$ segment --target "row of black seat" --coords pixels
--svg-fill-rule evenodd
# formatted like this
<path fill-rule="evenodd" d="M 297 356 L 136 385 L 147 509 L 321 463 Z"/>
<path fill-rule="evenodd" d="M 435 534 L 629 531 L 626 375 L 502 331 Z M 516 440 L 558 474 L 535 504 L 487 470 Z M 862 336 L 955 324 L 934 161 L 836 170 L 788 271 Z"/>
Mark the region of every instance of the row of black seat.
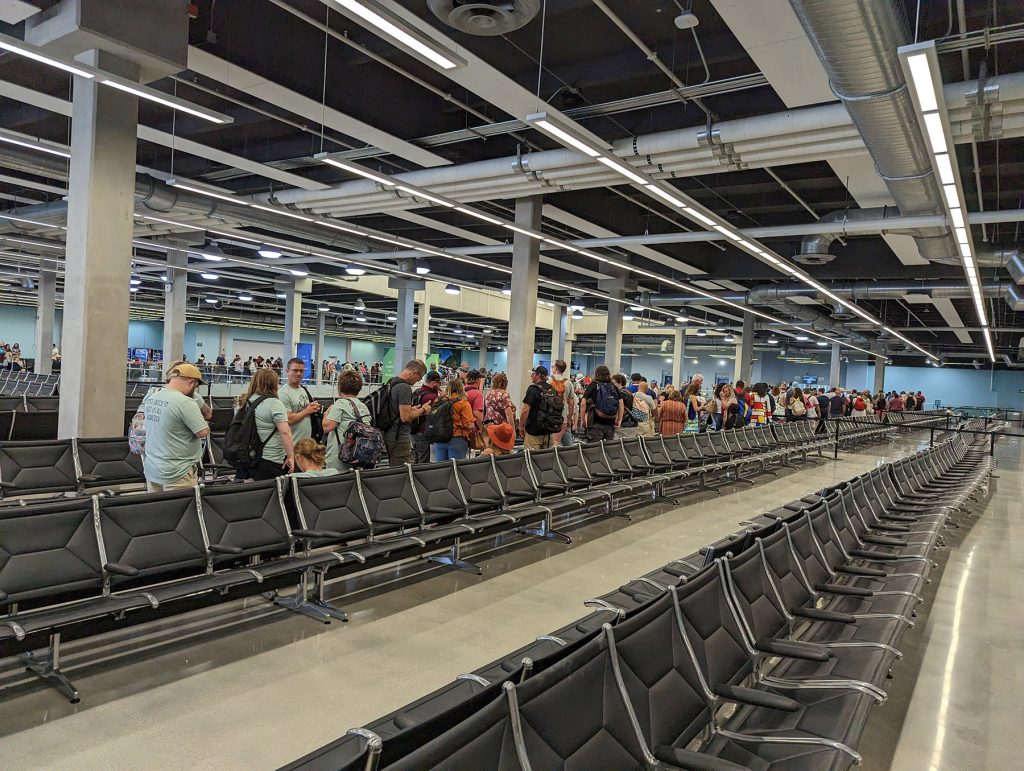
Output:
<path fill-rule="evenodd" d="M 588 603 L 595 612 L 524 647 L 288 765 L 289 769 L 549 768 L 843 769 L 860 760 L 857 745 L 871 707 L 887 698 L 884 687 L 934 564 L 930 555 L 942 541 L 941 530 L 987 487 L 992 460 L 960 434 L 946 442 L 756 518 L 746 529 Z"/>
<path fill-rule="evenodd" d="M 0 411 L 0 441 L 40 441 L 57 439 L 59 414 L 56 410 L 35 410 L 31 411 L 12 410 L 8 411 Z M 225 431 L 232 419 L 235 410 L 229 407 L 225 408 L 215 407 L 209 422 L 213 431 Z M 124 411 L 124 434 L 127 435 L 132 420 L 138 409 L 136 408 Z"/>
<path fill-rule="evenodd" d="M 331 576 L 424 555 L 450 566 L 478 571 L 460 555 L 464 542 L 511 530 L 569 543 L 569 537 L 553 529 L 553 519 L 606 514 L 628 517 L 629 507 L 691 487 L 715 488 L 802 458 L 822 446 L 823 440 L 794 425 L 778 433 L 754 428 L 709 434 L 622 440 L 446 463 L 378 469 L 322 478 L 294 478 L 244 485 L 204 486 L 193 492 L 127 495 L 86 495 L 53 501 L 22 500 L 20 505 L 0 508 L 0 555 L 16 555 L 16 559 L 0 560 L 0 604 L 7 612 L 0 626 L 0 651 L 26 653 L 49 635 L 51 648 L 59 648 L 61 633 L 82 636 L 231 597 L 282 588 L 299 580 L 295 595 L 275 596 L 277 603 L 326 622 L 345 615 L 323 600 L 323 583 Z M 137 460 L 124 445 L 103 440 L 76 440 L 57 446 L 60 456 L 45 459 L 61 472 L 67 491 L 79 491 L 84 483 L 106 486 L 138 472 Z M 0 445 L 0 468 L 20 451 L 52 450 L 53 445 Z M 74 689 L 45 664 L 46 656 L 35 660 L 44 675 L 70 695 Z M 99 458 L 95 447 L 118 448 L 110 459 Z"/>
<path fill-rule="evenodd" d="M 50 396 L 55 393 L 59 382 L 59 374 L 43 375 L 25 371 L 15 372 L 0 368 L 0 397 L 7 396 L 20 396 L 27 395 L 32 397 L 41 396 Z"/>

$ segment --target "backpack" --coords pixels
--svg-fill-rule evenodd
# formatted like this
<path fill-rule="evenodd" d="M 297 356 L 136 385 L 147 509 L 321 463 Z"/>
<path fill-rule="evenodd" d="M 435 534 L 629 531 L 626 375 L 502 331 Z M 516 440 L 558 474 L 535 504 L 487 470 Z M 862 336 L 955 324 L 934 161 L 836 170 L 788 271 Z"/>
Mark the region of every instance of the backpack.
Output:
<path fill-rule="evenodd" d="M 321 410 L 308 416 L 310 421 L 311 436 L 317 443 L 323 443 L 325 438 L 325 433 L 323 427 L 323 412 L 321 407 Z M 310 403 L 315 401 L 311 394 L 305 386 L 301 386 L 303 391 L 305 392 Z"/>
<path fill-rule="evenodd" d="M 650 417 L 650 406 L 642 399 L 638 399 L 634 398 L 633 405 L 630 411 L 631 415 L 638 424 L 646 422 Z"/>
<path fill-rule="evenodd" d="M 260 462 L 264 448 L 275 432 L 271 431 L 266 440 L 261 439 L 258 433 L 256 423 L 256 409 L 264 397 L 258 397 L 253 400 L 249 400 L 236 411 L 226 432 L 223 452 L 225 461 L 236 468 L 251 468 Z"/>
<path fill-rule="evenodd" d="M 565 388 L 566 380 L 556 380 L 552 379 L 550 382 L 551 385 L 559 395 L 564 397 Z"/>
<path fill-rule="evenodd" d="M 866 403 L 862 397 L 858 396 L 854 401 L 854 410 L 860 411 L 864 411 L 866 408 Z"/>
<path fill-rule="evenodd" d="M 454 401 L 447 398 L 440 398 L 433 403 L 430 413 L 426 417 L 426 426 L 425 437 L 429 443 L 445 443 L 451 441 L 454 435 Z"/>
<path fill-rule="evenodd" d="M 391 394 L 393 385 L 400 380 L 395 377 L 385 383 L 361 400 L 369 410 L 372 425 L 380 432 L 385 432 L 400 421 L 400 416 L 392 403 Z"/>
<path fill-rule="evenodd" d="M 415 434 L 421 432 L 426 421 L 426 416 L 421 415 L 413 419 L 411 423 L 411 432 Z M 414 390 L 412 396 L 412 405 L 417 406 L 422 405 L 422 396 L 425 390 L 421 387 Z"/>
<path fill-rule="evenodd" d="M 745 405 L 745 401 L 739 401 L 735 404 L 730 404 L 724 423 L 724 428 L 729 429 L 741 428 L 747 424 L 741 413 L 742 410 Z M 747 410 L 749 413 L 749 406 Z"/>
<path fill-rule="evenodd" d="M 619 392 L 624 406 L 623 416 L 621 424 L 621 428 L 630 428 L 639 426 L 636 420 L 633 416 L 633 409 L 635 405 L 635 400 L 634 395 L 627 390 L 623 390 Z"/>
<path fill-rule="evenodd" d="M 540 387 L 541 397 L 536 407 L 537 413 L 535 424 L 540 435 L 557 433 L 561 430 L 563 423 L 563 412 L 564 400 L 550 384 L 546 382 L 545 387 Z"/>
<path fill-rule="evenodd" d="M 794 399 L 790 406 L 790 410 L 791 414 L 798 417 L 806 414 L 806 407 L 802 399 Z"/>
<path fill-rule="evenodd" d="M 362 420 L 358 407 L 358 402 L 354 399 L 349 397 L 345 399 L 352 404 L 354 418 L 346 430 L 344 437 L 344 442 L 339 441 L 339 459 L 350 466 L 362 468 L 373 468 L 378 462 L 384 451 L 384 445 L 381 433 L 378 429 Z"/>
<path fill-rule="evenodd" d="M 741 427 L 747 425 L 750 420 L 752 412 L 751 406 L 747 403 L 745 399 L 742 398 L 737 400 L 737 409 L 736 413 L 740 421 L 736 426 L 726 426 L 729 427 Z"/>
<path fill-rule="evenodd" d="M 620 399 L 619 393 L 617 387 L 612 383 L 606 382 L 597 384 L 594 406 L 598 415 L 604 418 L 613 418 L 617 416 L 619 399 Z"/>
<path fill-rule="evenodd" d="M 140 456 L 144 456 L 145 452 L 146 431 L 145 426 L 145 417 L 141 404 L 139 409 L 132 418 L 128 432 L 128 442 L 130 452 Z"/>

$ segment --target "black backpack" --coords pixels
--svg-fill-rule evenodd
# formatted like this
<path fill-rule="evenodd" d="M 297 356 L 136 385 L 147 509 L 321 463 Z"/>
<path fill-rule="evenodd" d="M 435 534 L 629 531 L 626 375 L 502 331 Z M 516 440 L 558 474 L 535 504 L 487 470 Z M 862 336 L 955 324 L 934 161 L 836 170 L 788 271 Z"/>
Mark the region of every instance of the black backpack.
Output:
<path fill-rule="evenodd" d="M 536 406 L 537 414 L 535 425 L 540 435 L 557 433 L 561 430 L 563 423 L 563 409 L 564 405 L 563 398 L 549 382 L 538 386 L 541 394 L 540 400 Z"/>
<path fill-rule="evenodd" d="M 261 461 L 264 447 L 274 435 L 274 430 L 269 434 L 266 440 L 261 439 L 257 430 L 255 413 L 258 405 L 265 397 L 259 397 L 248 401 L 236 411 L 226 432 L 223 454 L 226 462 L 238 469 L 250 469 Z"/>
<path fill-rule="evenodd" d="M 426 426 L 425 437 L 429 443 L 445 443 L 451 441 L 454 435 L 453 407 L 454 403 L 451 399 L 443 398 L 435 401 L 429 414 L 426 418 Z"/>
<path fill-rule="evenodd" d="M 400 380 L 396 377 L 391 379 L 361 400 L 369 410 L 373 426 L 383 433 L 400 421 L 400 416 L 392 403 L 391 394 L 393 385 Z"/>
<path fill-rule="evenodd" d="M 313 413 L 308 416 L 310 421 L 311 431 L 311 437 L 319 443 L 323 443 L 326 437 L 323 427 L 323 411 L 322 407 L 320 411 Z M 300 386 L 306 394 L 310 402 L 316 401 L 305 386 Z"/>

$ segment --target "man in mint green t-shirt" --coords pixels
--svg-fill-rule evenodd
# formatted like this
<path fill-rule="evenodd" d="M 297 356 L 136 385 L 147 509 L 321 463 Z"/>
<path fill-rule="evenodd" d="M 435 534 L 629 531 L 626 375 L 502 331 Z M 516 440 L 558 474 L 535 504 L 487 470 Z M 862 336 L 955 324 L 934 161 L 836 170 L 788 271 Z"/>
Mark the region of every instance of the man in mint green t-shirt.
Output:
<path fill-rule="evenodd" d="M 303 438 L 311 437 L 311 421 L 310 416 L 320 410 L 320 403 L 311 400 L 306 390 L 302 386 L 305 370 L 305 362 L 299 358 L 293 358 L 288 361 L 286 371 L 286 384 L 279 388 L 278 397 L 287 410 L 287 419 L 291 429 L 293 441 L 297 442 Z"/>
<path fill-rule="evenodd" d="M 202 440 L 209 435 L 209 427 L 192 395 L 203 382 L 200 371 L 193 365 L 184 363 L 171 368 L 166 386 L 149 394 L 144 401 L 141 408 L 145 417 L 146 441 L 143 461 L 148 492 L 154 492 L 195 487 L 198 483 L 197 467 L 202 453 Z"/>

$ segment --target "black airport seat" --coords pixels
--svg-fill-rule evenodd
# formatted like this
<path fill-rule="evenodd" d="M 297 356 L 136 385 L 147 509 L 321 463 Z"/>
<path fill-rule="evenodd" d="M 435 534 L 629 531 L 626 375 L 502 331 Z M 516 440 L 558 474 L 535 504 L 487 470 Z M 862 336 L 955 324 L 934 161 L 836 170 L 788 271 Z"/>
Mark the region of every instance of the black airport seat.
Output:
<path fill-rule="evenodd" d="M 144 489 L 145 483 L 142 457 L 131 452 L 126 438 L 111 438 L 107 439 L 75 439 L 75 447 L 79 478 L 87 489 L 128 486 Z"/>
<path fill-rule="evenodd" d="M 80 487 L 74 456 L 73 444 L 70 440 L 55 440 L 43 442 L 0 442 L 0 497 L 4 498 L 71 493 L 77 491 Z"/>
<path fill-rule="evenodd" d="M 55 440 L 58 432 L 58 411 L 16 412 L 12 413 L 13 417 L 12 425 L 8 435 L 10 441 L 30 441 Z"/>

